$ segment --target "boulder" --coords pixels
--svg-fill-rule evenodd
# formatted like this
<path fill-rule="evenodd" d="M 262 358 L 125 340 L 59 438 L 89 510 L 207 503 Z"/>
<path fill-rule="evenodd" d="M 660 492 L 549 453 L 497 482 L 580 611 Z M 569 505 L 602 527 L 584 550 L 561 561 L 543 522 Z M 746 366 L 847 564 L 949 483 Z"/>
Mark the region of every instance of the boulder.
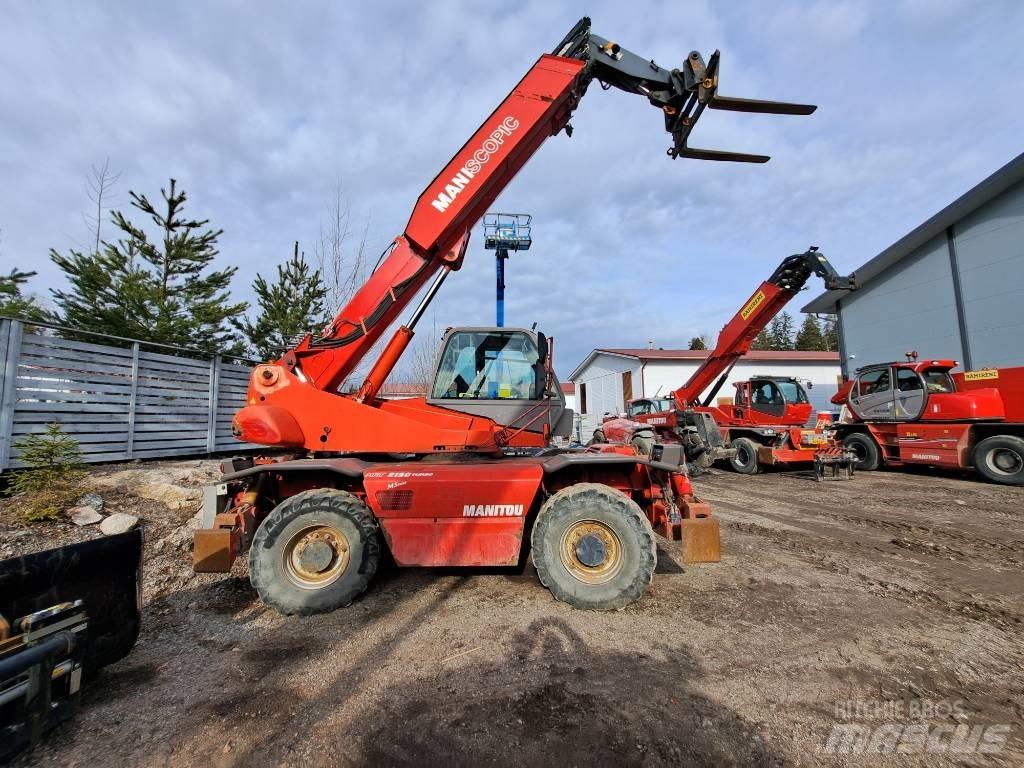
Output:
<path fill-rule="evenodd" d="M 85 526 L 99 523 L 104 520 L 104 516 L 91 506 L 84 505 L 82 506 L 77 506 L 68 510 L 68 514 L 72 522 L 78 526 Z"/>
<path fill-rule="evenodd" d="M 128 531 L 135 527 L 138 523 L 138 518 L 132 515 L 124 513 L 116 513 L 103 520 L 100 525 L 100 530 L 107 535 L 113 535 L 123 533 Z"/>
<path fill-rule="evenodd" d="M 104 507 L 104 499 L 98 494 L 90 492 L 85 494 L 76 501 L 76 508 L 87 507 L 94 509 L 98 513 L 103 511 Z"/>

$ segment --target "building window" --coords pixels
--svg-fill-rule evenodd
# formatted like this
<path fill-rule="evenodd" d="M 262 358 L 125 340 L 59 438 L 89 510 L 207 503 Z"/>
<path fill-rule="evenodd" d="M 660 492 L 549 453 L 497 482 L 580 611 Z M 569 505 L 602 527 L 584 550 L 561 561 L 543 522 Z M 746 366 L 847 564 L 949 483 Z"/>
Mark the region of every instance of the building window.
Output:
<path fill-rule="evenodd" d="M 629 404 L 633 398 L 632 389 L 632 371 L 622 372 L 623 412 L 628 412 Z"/>
<path fill-rule="evenodd" d="M 579 403 L 581 416 L 587 414 L 587 386 L 584 382 L 579 385 Z"/>

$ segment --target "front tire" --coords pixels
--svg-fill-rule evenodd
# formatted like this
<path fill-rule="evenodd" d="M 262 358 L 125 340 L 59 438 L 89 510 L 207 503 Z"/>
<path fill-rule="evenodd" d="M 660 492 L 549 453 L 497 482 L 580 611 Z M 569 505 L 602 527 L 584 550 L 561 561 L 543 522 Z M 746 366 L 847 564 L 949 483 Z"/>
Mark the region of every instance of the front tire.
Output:
<path fill-rule="evenodd" d="M 873 471 L 878 469 L 881 463 L 881 455 L 877 444 L 869 434 L 854 432 L 843 437 L 843 446 L 855 455 L 855 470 L 866 471 Z"/>
<path fill-rule="evenodd" d="M 1019 486 L 1024 484 L 1024 439 L 1009 435 L 997 435 L 981 440 L 975 447 L 973 453 L 973 463 L 978 472 L 989 481 L 1002 484 Z"/>
<path fill-rule="evenodd" d="M 652 581 L 656 562 L 656 542 L 651 526 L 638 505 L 625 495 L 605 485 L 593 483 L 579 483 L 557 492 L 547 500 L 539 512 L 531 535 L 532 559 L 540 579 L 556 599 L 581 609 L 600 610 L 618 610 L 638 599 Z"/>
<path fill-rule="evenodd" d="M 736 455 L 728 459 L 733 470 L 741 474 L 753 475 L 761 472 L 761 467 L 758 461 L 757 453 L 759 446 L 756 442 L 748 438 L 738 438 L 731 441 L 731 447 L 736 449 Z"/>
<path fill-rule="evenodd" d="M 250 551 L 250 579 L 264 603 L 287 615 L 310 615 L 346 606 L 366 589 L 378 568 L 382 556 L 377 524 L 369 508 L 353 494 L 333 489 L 312 489 L 288 498 L 274 509 L 257 529 Z"/>

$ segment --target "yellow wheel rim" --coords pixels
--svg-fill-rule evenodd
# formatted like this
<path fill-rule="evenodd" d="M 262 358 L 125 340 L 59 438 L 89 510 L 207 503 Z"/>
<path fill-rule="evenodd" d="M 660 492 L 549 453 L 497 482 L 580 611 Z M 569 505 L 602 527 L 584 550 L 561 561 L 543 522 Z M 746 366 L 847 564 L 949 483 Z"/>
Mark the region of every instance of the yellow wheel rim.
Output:
<path fill-rule="evenodd" d="M 294 585 L 304 589 L 320 589 L 337 581 L 344 573 L 349 565 L 351 548 L 347 537 L 338 529 L 328 525 L 311 525 L 293 534 L 284 548 L 283 555 L 285 574 Z"/>
<path fill-rule="evenodd" d="M 621 569 L 623 561 L 623 549 L 620 540 L 614 531 L 604 523 L 594 520 L 581 520 L 570 525 L 563 534 L 560 546 L 560 558 L 563 565 L 573 577 L 584 583 L 593 585 L 605 583 L 612 579 Z"/>

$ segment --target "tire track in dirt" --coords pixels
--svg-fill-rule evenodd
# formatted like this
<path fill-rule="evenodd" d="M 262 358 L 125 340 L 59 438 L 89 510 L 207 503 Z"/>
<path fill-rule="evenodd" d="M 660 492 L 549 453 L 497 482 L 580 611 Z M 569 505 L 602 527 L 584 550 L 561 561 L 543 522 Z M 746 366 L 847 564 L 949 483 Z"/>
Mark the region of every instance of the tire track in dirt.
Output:
<path fill-rule="evenodd" d="M 884 578 L 867 571 L 879 569 L 879 564 L 865 549 L 839 552 L 829 538 L 800 530 L 785 530 L 750 522 L 732 521 L 725 519 L 726 528 L 770 539 L 776 546 L 793 553 L 815 567 L 849 578 L 852 587 L 862 592 L 894 598 L 913 605 L 925 605 L 938 608 L 947 614 L 966 617 L 1004 629 L 1020 630 L 1024 623 L 1024 612 L 998 602 L 984 600 L 969 594 L 965 595 L 957 584 L 930 582 L 945 589 L 940 590 L 921 584 L 918 573 L 908 570 L 896 563 L 885 564 L 886 569 L 904 573 L 894 573 L 892 578 Z M 720 500 L 716 504 L 747 515 L 765 513 L 751 513 L 742 507 Z M 775 516 L 765 515 L 774 520 Z"/>

